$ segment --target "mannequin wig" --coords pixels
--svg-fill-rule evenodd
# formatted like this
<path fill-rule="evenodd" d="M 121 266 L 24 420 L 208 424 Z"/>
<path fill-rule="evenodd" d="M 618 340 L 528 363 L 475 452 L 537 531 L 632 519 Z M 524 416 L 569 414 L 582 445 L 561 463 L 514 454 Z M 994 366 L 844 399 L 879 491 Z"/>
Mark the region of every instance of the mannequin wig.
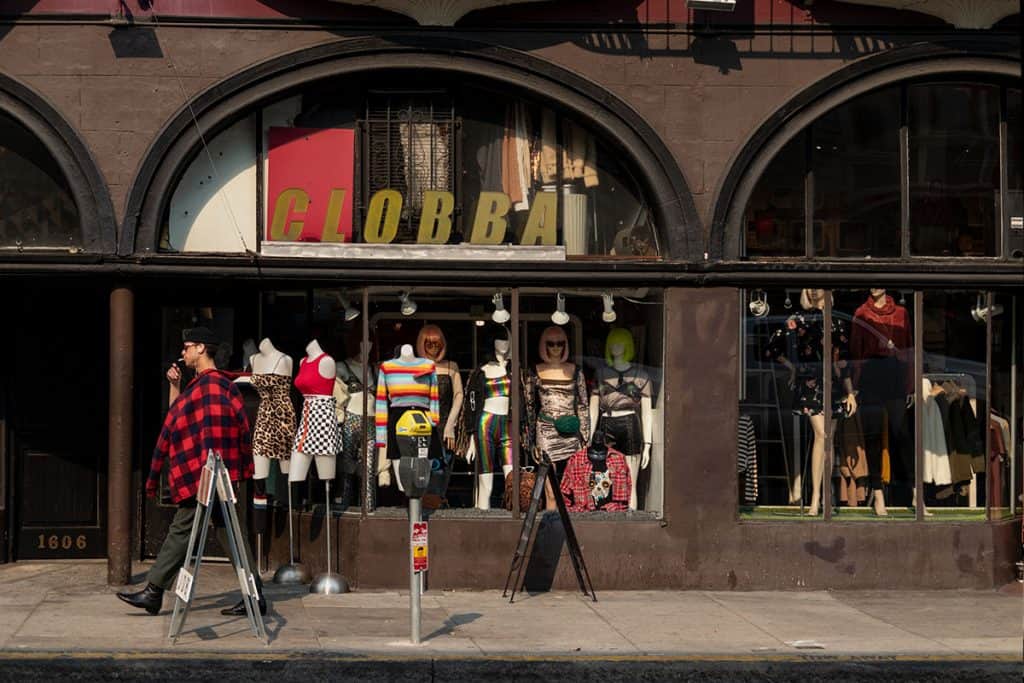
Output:
<path fill-rule="evenodd" d="M 419 357 L 433 360 L 437 362 L 444 360 L 447 348 L 446 339 L 441 329 L 436 325 L 432 324 L 428 324 L 423 326 L 418 334 L 416 342 L 416 352 Z M 440 343 L 440 350 L 437 352 L 436 357 L 432 357 L 426 350 L 426 345 L 427 341 L 434 341 Z"/>
<path fill-rule="evenodd" d="M 813 298 L 812 292 L 818 291 L 822 293 L 821 299 L 824 299 L 825 293 L 826 290 L 818 290 L 805 288 L 801 290 L 800 297 L 800 301 L 801 307 L 805 310 L 810 310 L 816 308 L 818 299 Z M 834 304 L 834 297 L 831 302 Z"/>
<path fill-rule="evenodd" d="M 568 338 L 563 328 L 557 325 L 553 325 L 546 328 L 542 333 L 538 344 L 539 356 L 543 362 L 554 363 L 558 363 L 567 362 L 569 355 L 569 347 Z M 556 357 L 551 355 L 546 348 L 549 341 L 562 341 L 563 345 L 562 350 L 560 355 Z"/>
<path fill-rule="evenodd" d="M 611 366 L 614 360 L 612 350 L 612 346 L 621 344 L 623 347 L 622 357 L 625 362 L 631 362 L 635 357 L 635 343 L 632 334 L 627 328 L 617 327 L 610 330 L 607 336 L 605 348 L 605 358 L 607 365 Z"/>

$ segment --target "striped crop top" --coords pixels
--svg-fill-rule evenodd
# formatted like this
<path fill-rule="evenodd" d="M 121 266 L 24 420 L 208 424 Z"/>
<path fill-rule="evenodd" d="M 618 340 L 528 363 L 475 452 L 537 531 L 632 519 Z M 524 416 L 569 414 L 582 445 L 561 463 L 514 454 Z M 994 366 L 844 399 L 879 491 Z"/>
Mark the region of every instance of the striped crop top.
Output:
<path fill-rule="evenodd" d="M 427 411 L 429 419 L 437 426 L 439 418 L 439 400 L 437 376 L 434 362 L 426 359 L 415 358 L 408 362 L 397 359 L 381 362 L 379 369 L 376 394 L 375 413 L 376 443 L 378 447 L 386 447 L 388 415 L 389 408 L 419 408 Z"/>

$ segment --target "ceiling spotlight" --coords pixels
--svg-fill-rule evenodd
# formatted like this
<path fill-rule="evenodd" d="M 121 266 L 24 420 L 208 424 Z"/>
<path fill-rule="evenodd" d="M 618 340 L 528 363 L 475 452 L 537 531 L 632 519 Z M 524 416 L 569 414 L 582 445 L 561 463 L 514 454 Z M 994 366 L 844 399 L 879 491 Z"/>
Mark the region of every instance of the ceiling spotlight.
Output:
<path fill-rule="evenodd" d="M 614 308 L 613 298 L 612 294 L 607 292 L 602 294 L 603 306 L 602 320 L 607 323 L 612 323 L 616 321 L 617 317 Z"/>
<path fill-rule="evenodd" d="M 1003 306 L 998 304 L 990 306 L 984 304 L 982 295 L 978 295 L 976 305 L 971 311 L 972 318 L 979 323 L 986 323 L 989 318 L 1000 315 L 1003 311 Z"/>
<path fill-rule="evenodd" d="M 402 292 L 399 297 L 401 303 L 400 310 L 402 315 L 409 316 L 413 315 L 417 310 L 417 305 L 410 297 L 410 292 Z"/>
<path fill-rule="evenodd" d="M 570 319 L 565 310 L 565 297 L 560 291 L 556 296 L 556 311 L 551 314 L 551 321 L 558 325 L 564 325 L 569 322 Z"/>
<path fill-rule="evenodd" d="M 500 293 L 495 293 L 492 298 L 495 309 L 491 317 L 494 322 L 500 324 L 504 324 L 510 320 L 510 313 L 505 308 L 503 302 L 503 295 Z"/>
<path fill-rule="evenodd" d="M 350 302 L 346 297 L 342 296 L 340 297 L 340 302 L 344 310 L 344 320 L 348 322 L 353 320 L 359 316 L 360 312 L 357 308 L 353 307 Z"/>

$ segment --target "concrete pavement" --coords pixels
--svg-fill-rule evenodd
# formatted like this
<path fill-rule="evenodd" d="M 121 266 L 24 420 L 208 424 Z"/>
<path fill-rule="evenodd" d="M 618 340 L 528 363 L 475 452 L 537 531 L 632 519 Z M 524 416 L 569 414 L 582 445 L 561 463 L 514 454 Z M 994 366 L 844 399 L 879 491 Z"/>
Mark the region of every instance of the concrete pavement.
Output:
<path fill-rule="evenodd" d="M 512 605 L 496 591 L 429 591 L 423 598 L 423 645 L 409 645 L 408 594 L 400 592 L 357 592 L 336 596 L 310 595 L 305 588 L 267 585 L 269 646 L 264 646 L 251 636 L 244 618 L 223 618 L 218 609 L 236 601 L 237 590 L 229 565 L 204 563 L 197 587 L 197 597 L 184 632 L 176 646 L 166 641 L 173 596 L 165 595 L 164 611 L 156 618 L 119 602 L 105 582 L 105 563 L 91 563 L 20 563 L 0 567 L 0 679 L 18 664 L 58 656 L 82 659 L 112 657 L 125 661 L 215 657 L 246 661 L 247 656 L 263 662 L 292 661 L 302 657 L 388 661 L 405 660 L 455 661 L 483 663 L 506 661 L 645 662 L 650 665 L 669 662 L 850 662 L 983 663 L 997 665 L 1003 673 L 1019 671 L 1024 627 L 1021 593 L 1015 586 L 1003 591 L 817 592 L 600 591 L 597 603 L 575 593 L 522 594 Z"/>

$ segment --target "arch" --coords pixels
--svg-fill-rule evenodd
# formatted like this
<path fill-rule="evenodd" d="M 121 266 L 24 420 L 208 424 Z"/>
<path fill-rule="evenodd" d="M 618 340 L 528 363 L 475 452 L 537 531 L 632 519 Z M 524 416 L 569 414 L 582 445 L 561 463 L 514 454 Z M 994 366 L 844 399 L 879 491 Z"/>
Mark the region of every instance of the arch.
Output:
<path fill-rule="evenodd" d="M 1021 77 L 1019 45 L 1008 41 L 991 40 L 985 44 L 974 42 L 951 42 L 943 44 L 921 44 L 863 59 L 842 69 L 807 88 L 772 114 L 752 135 L 730 162 L 729 171 L 720 182 L 715 195 L 713 216 L 709 234 L 709 258 L 713 260 L 737 260 L 740 256 L 743 213 L 756 184 L 776 154 L 789 142 L 819 118 L 836 107 L 877 88 L 920 77 L 970 74 L 991 77 Z"/>
<path fill-rule="evenodd" d="M 308 48 L 280 56 L 231 76 L 200 94 L 168 122 L 148 150 L 129 192 L 119 250 L 121 254 L 153 252 L 157 247 L 159 223 L 178 179 L 202 143 L 191 115 L 193 111 L 204 135 L 210 138 L 246 112 L 321 79 L 377 69 L 417 69 L 463 73 L 516 87 L 543 101 L 556 102 L 622 148 L 638 170 L 666 246 L 666 257 L 684 260 L 703 260 L 704 234 L 689 188 L 674 158 L 648 123 L 626 103 L 591 81 L 554 64 L 514 50 L 459 39 L 402 36 L 352 39 Z"/>
<path fill-rule="evenodd" d="M 115 215 L 106 182 L 89 150 L 71 124 L 41 96 L 22 83 L 4 74 L 0 74 L 0 111 L 9 116 L 32 134 L 54 159 L 67 181 L 78 210 L 82 233 L 82 247 L 87 253 L 115 254 L 117 242 Z"/>

